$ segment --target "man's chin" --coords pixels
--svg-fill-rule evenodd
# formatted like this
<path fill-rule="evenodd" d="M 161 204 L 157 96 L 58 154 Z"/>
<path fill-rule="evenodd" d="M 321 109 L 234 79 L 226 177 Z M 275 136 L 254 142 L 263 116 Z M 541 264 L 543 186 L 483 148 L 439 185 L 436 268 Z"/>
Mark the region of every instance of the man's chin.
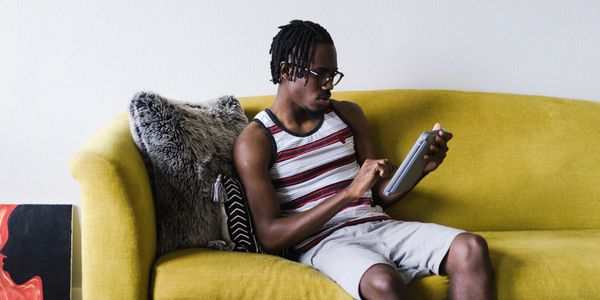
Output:
<path fill-rule="evenodd" d="M 330 103 L 329 99 L 317 99 L 317 104 L 325 109 L 329 108 L 330 104 Z"/>
<path fill-rule="evenodd" d="M 311 100 L 307 102 L 305 106 L 303 106 L 303 109 L 307 115 L 311 118 L 320 118 L 329 107 L 329 99 L 320 99 L 316 98 L 318 99 Z"/>

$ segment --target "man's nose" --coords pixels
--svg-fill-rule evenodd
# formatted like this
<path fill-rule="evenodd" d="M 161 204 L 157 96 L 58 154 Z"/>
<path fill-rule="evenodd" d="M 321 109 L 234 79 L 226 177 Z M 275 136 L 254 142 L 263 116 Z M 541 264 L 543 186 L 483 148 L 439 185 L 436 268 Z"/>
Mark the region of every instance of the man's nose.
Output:
<path fill-rule="evenodd" d="M 332 90 L 334 87 L 332 80 L 327 80 L 325 84 L 320 87 L 324 90 Z"/>

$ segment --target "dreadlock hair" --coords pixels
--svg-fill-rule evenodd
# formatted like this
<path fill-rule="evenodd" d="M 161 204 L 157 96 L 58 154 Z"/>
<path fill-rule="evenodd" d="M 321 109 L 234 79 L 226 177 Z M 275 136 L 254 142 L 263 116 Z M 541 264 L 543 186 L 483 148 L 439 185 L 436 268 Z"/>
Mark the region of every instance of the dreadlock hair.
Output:
<path fill-rule="evenodd" d="M 273 39 L 269 53 L 271 56 L 271 60 L 270 64 L 271 68 L 272 82 L 276 84 L 280 83 L 280 63 L 283 61 L 287 62 L 289 67 L 286 72 L 291 77 L 291 81 L 295 81 L 298 78 L 302 78 L 306 75 L 305 68 L 308 68 L 313 61 L 314 55 L 314 45 L 317 43 L 325 43 L 333 45 L 333 40 L 327 31 L 320 25 L 311 21 L 293 20 L 288 24 L 279 27 L 280 31 Z M 309 80 L 307 75 L 306 80 Z"/>

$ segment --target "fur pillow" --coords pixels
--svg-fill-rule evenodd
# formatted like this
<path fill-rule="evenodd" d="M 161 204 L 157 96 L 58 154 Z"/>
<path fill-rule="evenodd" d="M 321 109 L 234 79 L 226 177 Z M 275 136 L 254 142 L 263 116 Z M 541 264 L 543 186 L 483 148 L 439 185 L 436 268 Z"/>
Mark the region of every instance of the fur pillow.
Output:
<path fill-rule="evenodd" d="M 130 104 L 129 115 L 132 134 L 146 164 L 151 182 L 157 221 L 157 247 L 158 255 L 178 249 L 197 247 L 231 248 L 233 244 L 223 236 L 221 230 L 220 209 L 219 204 L 212 201 L 211 189 L 215 180 L 220 173 L 230 176 L 233 172 L 232 155 L 233 142 L 246 125 L 248 121 L 237 99 L 232 96 L 226 96 L 198 104 L 184 103 L 167 99 L 152 93 L 142 92 L 135 95 Z"/>

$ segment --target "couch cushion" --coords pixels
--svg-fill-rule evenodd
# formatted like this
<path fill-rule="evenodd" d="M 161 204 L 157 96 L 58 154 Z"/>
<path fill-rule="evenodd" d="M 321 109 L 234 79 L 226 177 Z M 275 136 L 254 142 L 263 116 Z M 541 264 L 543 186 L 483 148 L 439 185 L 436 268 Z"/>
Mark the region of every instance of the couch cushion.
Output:
<path fill-rule="evenodd" d="M 350 297 L 332 281 L 312 268 L 274 256 L 258 254 L 223 252 L 201 249 L 190 249 L 170 253 L 159 258 L 155 266 L 154 291 L 156 299 L 226 298 L 277 299 L 285 298 L 328 299 L 340 299 Z M 600 295 L 600 287 L 597 283 L 597 275 L 600 271 L 600 263 L 597 253 L 600 242 L 600 230 L 550 230 L 546 231 L 525 231 L 477 232 L 488 241 L 495 279 L 498 299 L 590 299 Z M 409 287 L 413 295 L 419 299 L 444 299 L 448 289 L 448 278 L 444 276 L 429 276 L 410 283 Z"/>
<path fill-rule="evenodd" d="M 219 174 L 213 193 L 219 202 L 223 205 L 222 210 L 223 218 L 226 223 L 227 231 L 229 238 L 235 245 L 233 249 L 235 251 L 254 253 L 264 253 L 261 246 L 255 231 L 249 208 L 242 185 L 237 178 L 231 177 L 224 174 Z"/>
<path fill-rule="evenodd" d="M 598 282 L 598 275 L 600 271 L 600 260 L 598 254 L 600 247 L 600 230 L 549 230 L 542 231 L 479 232 L 487 241 L 490 248 L 490 253 L 495 274 L 497 286 L 498 299 L 588 299 L 597 298 L 600 293 L 600 286 Z"/>
<path fill-rule="evenodd" d="M 237 252 L 227 252 L 204 249 L 187 249 L 169 253 L 159 258 L 155 265 L 154 270 L 153 294 L 155 299 L 301 299 L 350 299 L 350 296 L 326 276 L 307 266 L 275 256 Z"/>
<path fill-rule="evenodd" d="M 490 250 L 490 254 L 494 271 L 498 299 L 596 299 L 600 294 L 600 286 L 597 282 L 597 275 L 600 271 L 600 260 L 597 253 L 600 248 L 600 230 L 550 230 L 546 231 L 521 231 L 477 232 L 487 240 Z M 448 277 L 442 276 L 429 276 L 410 283 L 409 287 L 415 299 L 445 299 L 448 289 Z"/>

